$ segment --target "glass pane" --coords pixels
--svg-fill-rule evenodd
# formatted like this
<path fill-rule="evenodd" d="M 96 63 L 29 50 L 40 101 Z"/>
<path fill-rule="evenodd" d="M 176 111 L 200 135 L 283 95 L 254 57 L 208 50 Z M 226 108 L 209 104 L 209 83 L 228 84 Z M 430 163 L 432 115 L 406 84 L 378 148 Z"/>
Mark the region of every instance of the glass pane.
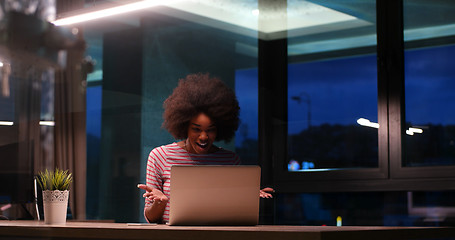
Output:
<path fill-rule="evenodd" d="M 0 185 L 0 212 L 2 219 L 16 220 L 21 219 L 27 220 L 36 217 L 35 211 L 28 211 L 34 208 L 34 203 L 36 191 L 33 184 L 33 179 L 37 172 L 51 166 L 53 158 L 54 95 L 53 91 L 55 72 L 58 67 L 57 51 L 60 47 L 50 46 L 49 43 L 57 45 L 68 39 L 57 31 L 51 31 L 46 22 L 55 19 L 55 1 L 2 1 L 0 15 L 0 78 L 0 182 L 4 184 Z M 38 39 L 42 36 L 47 36 L 46 44 Z"/>
<path fill-rule="evenodd" d="M 54 129 L 55 123 L 54 119 L 55 87 L 55 72 L 53 69 L 49 69 L 41 74 L 41 96 L 40 125 L 40 129 L 41 147 L 43 162 L 48 164 L 47 168 L 52 168 L 48 165 L 54 161 Z"/>
<path fill-rule="evenodd" d="M 258 164 L 258 90 L 258 74 L 257 67 L 253 69 L 241 69 L 236 71 L 236 78 L 235 89 L 241 110 L 240 115 L 241 122 L 235 138 L 235 151 L 241 158 L 243 164 Z"/>
<path fill-rule="evenodd" d="M 397 191 L 395 192 L 356 192 L 322 193 L 286 194 L 278 194 L 276 198 L 277 204 L 276 224 L 293 225 L 322 226 L 320 225 L 335 226 L 338 224 L 345 226 L 453 226 L 455 222 L 455 191 L 407 192 Z"/>
<path fill-rule="evenodd" d="M 241 109 L 240 115 L 241 124 L 234 140 L 228 143 L 218 141 L 215 145 L 238 152 L 243 164 L 257 164 L 258 121 L 257 36 L 257 17 L 251 13 L 251 9 L 257 9 L 257 0 L 246 3 L 232 3 L 232 7 L 226 8 L 211 1 L 189 1 L 149 9 L 131 14 L 84 23 L 84 35 L 88 45 L 87 53 L 96 63 L 93 73 L 88 75 L 87 104 L 87 181 L 91 183 L 87 188 L 87 219 L 113 219 L 118 222 L 130 222 L 145 221 L 143 214 L 143 197 L 135 187 L 138 183 L 145 182 L 147 156 L 153 148 L 177 141 L 162 128 L 163 102 L 177 85 L 179 79 L 191 73 L 206 72 L 219 77 L 236 91 Z"/>
<path fill-rule="evenodd" d="M 455 9 L 455 4 L 450 1 L 427 1 L 405 0 L 404 5 L 404 29 L 405 51 L 405 100 L 406 126 L 404 135 L 405 147 L 405 155 L 402 165 L 406 167 L 437 166 L 455 165 L 455 112 L 451 110 L 455 104 L 455 70 L 453 66 L 453 57 L 455 53 L 455 40 L 451 37 L 455 32 L 455 17 L 452 13 Z"/>
<path fill-rule="evenodd" d="M 20 204 L 25 205 L 34 201 L 34 193 L 33 178 L 37 171 L 33 167 L 38 160 L 43 167 L 48 167 L 53 159 L 53 107 L 54 101 L 53 96 L 54 70 L 53 65 L 37 65 L 38 59 L 33 53 L 28 53 L 20 57 L 2 57 L 0 67 L 0 75 L 2 82 L 0 90 L 0 181 L 6 183 L 0 189 L 0 204 Z M 8 217 L 12 219 L 29 218 L 20 212 L 8 211 Z"/>
<path fill-rule="evenodd" d="M 98 219 L 98 211 L 97 213 L 99 198 L 98 194 L 99 188 L 99 180 L 98 175 L 100 171 L 100 166 L 99 162 L 100 156 L 101 128 L 101 98 L 102 89 L 101 85 L 91 86 L 87 87 L 86 98 L 87 109 L 86 122 L 86 138 L 87 150 L 87 180 L 92 181 L 91 184 L 87 184 L 86 214 L 87 219 Z"/>
<path fill-rule="evenodd" d="M 291 2 L 287 9 L 301 9 L 302 13 L 306 11 L 316 20 L 313 24 L 289 31 L 288 50 L 289 65 L 288 70 L 288 151 L 289 161 L 288 170 L 293 171 L 323 171 L 340 169 L 363 168 L 378 168 L 377 97 L 376 36 L 375 11 L 375 1 L 364 1 L 354 7 L 350 3 L 335 1 L 311 1 L 312 3 L 299 3 Z M 293 17 L 292 12 L 288 12 L 288 18 Z"/>

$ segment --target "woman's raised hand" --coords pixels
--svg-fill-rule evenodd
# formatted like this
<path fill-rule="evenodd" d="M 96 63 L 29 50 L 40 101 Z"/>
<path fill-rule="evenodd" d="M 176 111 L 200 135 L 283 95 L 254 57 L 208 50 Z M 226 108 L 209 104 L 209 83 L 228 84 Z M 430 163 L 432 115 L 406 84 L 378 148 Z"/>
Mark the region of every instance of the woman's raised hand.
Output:
<path fill-rule="evenodd" d="M 153 203 L 155 202 L 159 204 L 164 203 L 162 202 L 167 203 L 169 199 L 165 196 L 163 192 L 155 188 L 148 186 L 144 184 L 138 184 L 137 187 L 146 191 L 143 195 L 143 197 L 148 199 Z"/>

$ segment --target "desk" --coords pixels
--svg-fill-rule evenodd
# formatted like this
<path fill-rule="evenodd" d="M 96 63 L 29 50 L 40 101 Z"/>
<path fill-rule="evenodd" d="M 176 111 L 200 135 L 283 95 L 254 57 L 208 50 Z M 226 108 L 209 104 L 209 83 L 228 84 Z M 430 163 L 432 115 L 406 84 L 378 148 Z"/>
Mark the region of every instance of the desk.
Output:
<path fill-rule="evenodd" d="M 64 225 L 46 225 L 41 221 L 0 221 L 0 239 L 77 239 L 128 239 L 135 240 L 146 239 L 169 240 L 189 239 L 212 240 L 282 240 L 291 239 L 320 240 L 343 240 L 347 239 L 354 240 L 358 239 L 365 240 L 414 239 L 433 239 L 438 238 L 455 239 L 455 228 L 419 227 L 363 227 L 345 226 L 341 227 L 329 226 L 280 226 L 272 225 L 232 227 L 224 226 L 209 227 L 205 226 L 174 226 L 146 224 L 108 223 L 80 222 L 68 222 Z"/>

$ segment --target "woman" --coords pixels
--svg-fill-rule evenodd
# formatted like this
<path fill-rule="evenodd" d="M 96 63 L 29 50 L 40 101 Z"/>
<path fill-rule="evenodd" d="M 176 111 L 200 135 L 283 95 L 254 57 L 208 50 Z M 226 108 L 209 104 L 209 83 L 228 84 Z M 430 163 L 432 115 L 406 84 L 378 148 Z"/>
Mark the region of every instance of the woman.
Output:
<path fill-rule="evenodd" d="M 218 147 L 214 145 L 214 141 L 230 141 L 234 136 L 239 124 L 239 105 L 234 92 L 219 79 L 211 77 L 207 74 L 192 74 L 180 80 L 178 85 L 164 103 L 164 118 L 163 127 L 169 131 L 175 139 L 183 139 L 183 140 L 153 149 L 149 155 L 147 166 L 147 185 L 139 184 L 139 188 L 146 190 L 144 194 L 145 202 L 144 215 L 148 222 L 169 222 L 170 171 L 171 166 L 175 164 L 184 165 L 240 165 L 240 159 L 235 153 Z M 261 197 L 270 198 L 272 189 L 264 189 L 259 192 Z"/>

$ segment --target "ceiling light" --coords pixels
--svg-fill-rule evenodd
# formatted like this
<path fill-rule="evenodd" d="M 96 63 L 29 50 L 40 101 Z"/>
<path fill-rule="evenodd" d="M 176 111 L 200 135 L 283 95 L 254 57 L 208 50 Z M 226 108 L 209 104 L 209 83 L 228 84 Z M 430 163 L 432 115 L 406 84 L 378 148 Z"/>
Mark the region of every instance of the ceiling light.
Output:
<path fill-rule="evenodd" d="M 52 22 L 54 25 L 58 26 L 69 25 L 88 21 L 110 16 L 126 13 L 143 9 L 157 6 L 165 4 L 167 5 L 171 2 L 175 2 L 176 0 L 172 1 L 168 0 L 143 0 L 145 1 L 140 1 L 132 3 L 114 7 L 86 13 L 81 14 L 69 17 L 58 19 Z"/>
<path fill-rule="evenodd" d="M 42 126 L 55 126 L 55 122 L 53 121 L 41 121 L 38 123 Z"/>
<path fill-rule="evenodd" d="M 7 126 L 12 126 L 14 123 L 10 121 L 0 121 L 0 125 Z"/>
<path fill-rule="evenodd" d="M 53 121 L 41 121 L 38 123 L 42 126 L 55 126 L 55 122 Z M 0 126 L 10 126 L 14 125 L 14 122 L 10 121 L 0 121 Z"/>

